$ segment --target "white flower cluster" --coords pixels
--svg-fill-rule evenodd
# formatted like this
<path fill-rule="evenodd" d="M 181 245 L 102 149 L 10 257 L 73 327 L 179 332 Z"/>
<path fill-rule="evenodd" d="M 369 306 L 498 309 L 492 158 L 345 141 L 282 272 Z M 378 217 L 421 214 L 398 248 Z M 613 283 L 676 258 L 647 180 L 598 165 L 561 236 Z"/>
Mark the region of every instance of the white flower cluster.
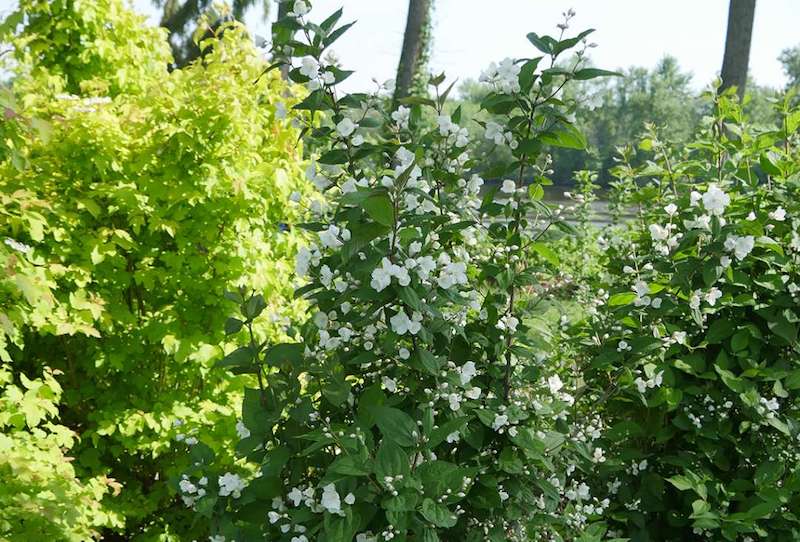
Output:
<path fill-rule="evenodd" d="M 234 498 L 238 498 L 241 496 L 241 492 L 247 487 L 247 484 L 238 474 L 228 472 L 218 478 L 219 490 L 219 496 L 230 496 Z"/>
<path fill-rule="evenodd" d="M 508 94 L 520 92 L 519 75 L 521 68 L 512 58 L 506 58 L 498 64 L 492 62 L 485 71 L 480 74 L 479 81 L 488 85 L 494 90 L 501 93 Z"/>
<path fill-rule="evenodd" d="M 391 117 L 399 129 L 406 130 L 409 128 L 410 115 L 411 109 L 401 105 L 398 109 L 391 114 Z"/>
<path fill-rule="evenodd" d="M 335 77 L 334 73 L 326 69 L 326 67 L 315 58 L 311 56 L 306 56 L 301 61 L 301 65 L 299 68 L 300 73 L 310 79 L 307 83 L 307 88 L 311 91 L 319 90 L 325 85 L 332 85 L 335 81 Z"/>
<path fill-rule="evenodd" d="M 518 142 L 515 140 L 511 131 L 504 130 L 503 126 L 498 123 L 489 120 L 486 124 L 484 134 L 485 139 L 493 141 L 496 145 L 502 145 L 507 144 L 512 150 L 518 148 Z"/>
<path fill-rule="evenodd" d="M 663 371 L 659 371 L 649 378 L 642 378 L 642 376 L 638 376 L 634 381 L 638 391 L 643 394 L 644 394 L 647 389 L 651 389 L 656 388 L 661 386 L 663 381 Z"/>
<path fill-rule="evenodd" d="M 467 129 L 459 126 L 452 122 L 452 118 L 448 115 L 440 115 L 437 119 L 439 133 L 446 138 L 452 137 L 454 141 L 454 145 L 458 148 L 464 148 L 469 142 Z"/>
<path fill-rule="evenodd" d="M 206 495 L 206 487 L 208 483 L 207 477 L 202 477 L 194 484 L 188 476 L 184 474 L 179 483 L 179 488 L 181 492 L 181 498 L 185 506 L 189 508 L 193 508 L 198 500 Z"/>

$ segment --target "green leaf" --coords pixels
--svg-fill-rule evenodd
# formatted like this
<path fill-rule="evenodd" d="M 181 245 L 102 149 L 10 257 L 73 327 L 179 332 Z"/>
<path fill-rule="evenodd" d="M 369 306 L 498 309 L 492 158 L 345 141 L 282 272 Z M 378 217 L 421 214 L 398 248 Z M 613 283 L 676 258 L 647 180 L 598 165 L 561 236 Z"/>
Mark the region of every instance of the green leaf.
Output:
<path fill-rule="evenodd" d="M 537 253 L 544 258 L 547 262 L 556 267 L 560 265 L 560 260 L 558 255 L 550 246 L 545 243 L 541 242 L 536 242 L 531 245 L 532 250 Z"/>
<path fill-rule="evenodd" d="M 324 540 L 327 542 L 350 542 L 354 539 L 359 526 L 360 521 L 354 513 L 352 508 L 348 508 L 345 512 L 345 517 L 340 517 L 326 512 L 323 523 L 325 535 Z"/>
<path fill-rule="evenodd" d="M 403 447 L 410 447 L 416 445 L 418 432 L 416 424 L 412 418 L 404 412 L 396 408 L 379 406 L 375 408 L 374 413 L 375 421 L 384 437 Z"/>
<path fill-rule="evenodd" d="M 231 317 L 226 320 L 225 325 L 225 334 L 228 335 L 234 334 L 241 330 L 242 326 L 243 326 L 244 322 L 236 318 Z"/>
<path fill-rule="evenodd" d="M 248 320 L 252 320 L 258 317 L 267 305 L 262 294 L 257 294 L 248 299 L 243 308 L 243 314 Z"/>
<path fill-rule="evenodd" d="M 789 322 L 783 315 L 779 313 L 774 318 L 774 320 L 768 322 L 767 324 L 770 330 L 776 335 L 782 338 L 792 345 L 797 339 L 798 330 L 796 325 Z"/>
<path fill-rule="evenodd" d="M 620 77 L 624 74 L 617 72 L 593 68 L 585 68 L 574 72 L 573 78 L 577 80 L 587 80 L 599 77 Z"/>
<path fill-rule="evenodd" d="M 733 334 L 735 330 L 734 324 L 730 320 L 723 318 L 716 320 L 711 324 L 707 333 L 705 339 L 708 344 L 718 344 Z"/>
<path fill-rule="evenodd" d="M 217 363 L 216 366 L 231 369 L 254 368 L 254 363 L 256 356 L 256 350 L 248 345 L 244 347 L 240 347 L 230 353 Z"/>
<path fill-rule="evenodd" d="M 583 134 L 578 129 L 571 125 L 567 125 L 564 129 L 554 132 L 545 132 L 541 134 L 541 140 L 545 143 L 555 147 L 558 147 L 582 150 L 586 148 L 587 142 Z"/>
<path fill-rule="evenodd" d="M 391 226 L 394 222 L 394 207 L 387 193 L 377 193 L 365 199 L 362 204 L 363 208 L 372 219 L 381 224 L 387 226 Z"/>
<path fill-rule="evenodd" d="M 439 527 L 448 528 L 455 526 L 457 522 L 457 516 L 453 513 L 444 505 L 436 502 L 429 498 L 423 500 L 421 509 L 421 513 L 425 519 Z"/>
<path fill-rule="evenodd" d="M 382 441 L 375 459 L 375 474 L 378 480 L 382 482 L 385 477 L 401 475 L 406 476 L 410 471 L 410 458 L 402 448 L 390 440 Z"/>
<path fill-rule="evenodd" d="M 623 292 L 621 293 L 615 294 L 610 297 L 607 304 L 612 307 L 614 306 L 627 305 L 631 303 L 635 300 L 637 296 L 634 292 Z"/>
<path fill-rule="evenodd" d="M 528 189 L 528 194 L 531 200 L 537 201 L 541 200 L 544 196 L 544 190 L 541 184 L 531 184 Z"/>
<path fill-rule="evenodd" d="M 296 364 L 301 362 L 303 358 L 304 348 L 304 343 L 282 343 L 274 345 L 267 350 L 265 356 L 266 362 L 272 365 L 277 365 L 282 362 L 287 362 Z"/>
<path fill-rule="evenodd" d="M 368 476 L 370 473 L 369 464 L 364 462 L 362 459 L 356 456 L 348 455 L 344 455 L 337 458 L 328 468 L 328 472 L 348 476 Z"/>
<path fill-rule="evenodd" d="M 527 39 L 538 49 L 542 52 L 548 54 L 553 53 L 556 42 L 554 39 L 549 36 L 540 36 L 532 31 L 531 33 L 527 34 Z"/>

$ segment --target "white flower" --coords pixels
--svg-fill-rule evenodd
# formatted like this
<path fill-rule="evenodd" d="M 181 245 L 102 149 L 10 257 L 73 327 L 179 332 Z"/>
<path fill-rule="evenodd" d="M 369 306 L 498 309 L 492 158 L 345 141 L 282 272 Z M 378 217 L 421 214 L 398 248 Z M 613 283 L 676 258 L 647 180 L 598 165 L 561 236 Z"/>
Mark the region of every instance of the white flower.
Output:
<path fill-rule="evenodd" d="M 249 430 L 244 424 L 242 420 L 238 420 L 236 424 L 236 432 L 240 439 L 248 438 L 252 434 Z"/>
<path fill-rule="evenodd" d="M 401 129 L 408 129 L 411 109 L 403 106 L 399 106 L 398 109 L 391 114 L 391 118 L 397 125 Z"/>
<path fill-rule="evenodd" d="M 462 262 L 452 262 L 445 265 L 440 271 L 437 283 L 442 289 L 447 289 L 457 284 L 464 285 L 468 283 L 466 272 L 466 264 Z"/>
<path fill-rule="evenodd" d="M 647 387 L 647 382 L 643 379 L 641 377 L 637 377 L 634 382 L 636 386 L 639 393 L 643 393 L 646 391 Z"/>
<path fill-rule="evenodd" d="M 182 479 L 179 484 L 179 488 L 183 493 L 192 494 L 197 492 L 197 488 L 190 480 L 186 479 Z"/>
<path fill-rule="evenodd" d="M 295 487 L 288 493 L 287 497 L 293 504 L 296 508 L 303 500 L 303 495 L 300 489 Z"/>
<path fill-rule="evenodd" d="M 706 210 L 713 215 L 717 215 L 718 216 L 723 214 L 726 206 L 730 203 L 730 197 L 714 183 L 711 183 L 702 198 L 703 204 Z"/>
<path fill-rule="evenodd" d="M 404 347 L 399 349 L 398 353 L 399 357 L 403 360 L 407 360 L 410 356 L 410 352 L 406 347 L 405 349 Z"/>
<path fill-rule="evenodd" d="M 698 192 L 693 190 L 690 194 L 690 205 L 693 206 L 693 207 L 697 205 L 702 198 L 702 195 Z"/>
<path fill-rule="evenodd" d="M 380 292 L 391 284 L 392 271 L 391 270 L 391 262 L 389 262 L 388 258 L 384 258 L 382 267 L 376 268 L 372 273 L 370 286 L 379 292 Z"/>
<path fill-rule="evenodd" d="M 381 267 L 377 268 L 372 272 L 370 285 L 377 291 L 380 292 L 391 284 L 392 277 L 397 278 L 398 282 L 401 286 L 407 286 L 410 282 L 410 276 L 407 269 L 391 262 L 390 259 L 383 257 Z"/>
<path fill-rule="evenodd" d="M 519 322 L 518 318 L 512 315 L 508 314 L 500 318 L 496 326 L 499 330 L 508 330 L 511 334 L 515 333 Z"/>
<path fill-rule="evenodd" d="M 402 309 L 397 314 L 391 317 L 390 321 L 393 331 L 399 335 L 403 335 L 408 332 L 412 335 L 416 335 L 421 329 L 421 314 L 415 312 L 410 319 Z"/>
<path fill-rule="evenodd" d="M 466 187 L 468 192 L 469 193 L 474 195 L 479 193 L 480 189 L 484 183 L 484 180 L 477 175 L 473 174 L 468 182 Z"/>
<path fill-rule="evenodd" d="M 466 393 L 464 395 L 470 399 L 475 400 L 479 399 L 482 393 L 482 389 L 478 387 L 474 387 L 464 392 Z"/>
<path fill-rule="evenodd" d="M 337 132 L 343 137 L 347 137 L 353 133 L 356 129 L 356 125 L 350 118 L 345 118 L 337 124 Z"/>
<path fill-rule="evenodd" d="M 769 218 L 776 221 L 784 221 L 786 216 L 786 212 L 784 208 L 778 207 L 775 211 L 768 213 Z"/>
<path fill-rule="evenodd" d="M 446 115 L 440 115 L 437 119 L 440 135 L 446 136 L 451 130 L 454 126 L 450 117 Z"/>
<path fill-rule="evenodd" d="M 504 179 L 501 189 L 502 192 L 509 194 L 513 194 L 516 190 L 516 185 L 515 181 L 509 179 L 505 180 Z"/>
<path fill-rule="evenodd" d="M 480 82 L 488 84 L 499 92 L 507 94 L 517 92 L 520 90 L 519 78 L 518 78 L 521 66 L 515 63 L 513 59 L 505 58 L 499 65 L 493 62 L 489 66 L 479 77 Z"/>
<path fill-rule="evenodd" d="M 492 424 L 492 428 L 496 431 L 503 427 L 503 426 L 508 425 L 508 416 L 503 414 L 496 414 L 496 415 Z"/>
<path fill-rule="evenodd" d="M 321 498 L 320 505 L 330 513 L 337 513 L 341 512 L 341 502 L 340 497 L 336 489 L 334 484 L 329 484 L 323 488 L 323 492 Z"/>
<path fill-rule="evenodd" d="M 357 187 L 355 179 L 349 177 L 340 187 L 342 194 L 352 193 L 357 191 Z"/>
<path fill-rule="evenodd" d="M 244 480 L 236 474 L 228 472 L 218 478 L 219 489 L 219 496 L 226 496 L 231 495 L 235 498 L 239 498 L 242 490 L 244 490 L 247 486 Z"/>
<path fill-rule="evenodd" d="M 501 501 L 504 501 L 508 499 L 509 497 L 509 495 L 505 490 L 501 489 L 498 491 L 498 495 Z"/>
<path fill-rule="evenodd" d="M 462 386 L 468 384 L 471 380 L 477 373 L 476 364 L 472 361 L 466 361 L 463 366 L 458 369 L 458 372 L 460 376 L 460 381 Z"/>
<path fill-rule="evenodd" d="M 330 225 L 327 230 L 323 231 L 318 234 L 320 241 L 322 245 L 328 248 L 337 248 L 343 245 L 342 241 L 339 239 L 340 229 L 334 225 Z"/>
<path fill-rule="evenodd" d="M 460 435 L 458 431 L 456 431 L 447 435 L 446 440 L 448 443 L 452 443 L 457 442 L 460 440 Z"/>
<path fill-rule="evenodd" d="M 397 384 L 395 380 L 387 376 L 382 376 L 382 384 L 384 388 L 391 393 L 395 393 L 397 390 Z"/>
<path fill-rule="evenodd" d="M 670 230 L 657 224 L 651 224 L 648 228 L 652 238 L 656 241 L 661 241 L 665 240 L 669 238 Z"/>
<path fill-rule="evenodd" d="M 712 287 L 706 295 L 705 298 L 706 302 L 711 306 L 715 305 L 717 300 L 721 298 L 723 294 L 718 288 Z"/>
<path fill-rule="evenodd" d="M 743 236 L 729 235 L 724 244 L 726 250 L 733 251 L 737 259 L 742 260 L 751 252 L 754 247 L 755 240 L 754 236 Z"/>
<path fill-rule="evenodd" d="M 699 309 L 701 300 L 700 297 L 700 292 L 698 291 L 694 291 L 690 297 L 689 303 L 689 307 L 692 309 Z"/>
<path fill-rule="evenodd" d="M 14 239 L 10 238 L 6 238 L 3 244 L 5 244 L 14 250 L 24 254 L 27 254 L 32 251 L 32 247 L 29 246 Z"/>
<path fill-rule="evenodd" d="M 224 535 L 213 535 L 209 537 L 209 542 L 226 542 L 226 539 Z"/>
<path fill-rule="evenodd" d="M 593 453 L 593 461 L 596 463 L 601 463 L 606 461 L 606 458 L 602 449 L 603 448 L 595 448 L 594 452 Z"/>
<path fill-rule="evenodd" d="M 308 538 L 305 535 L 301 534 L 301 535 L 293 537 L 292 538 L 290 542 L 309 542 Z"/>
<path fill-rule="evenodd" d="M 319 75 L 320 64 L 314 57 L 310 56 L 305 56 L 301 61 L 301 66 L 299 69 L 300 73 L 310 79 L 316 79 Z"/>
<path fill-rule="evenodd" d="M 673 203 L 671 203 L 664 207 L 665 212 L 670 216 L 672 216 L 676 213 L 678 208 L 676 207 L 678 206 Z"/>
<path fill-rule="evenodd" d="M 563 387 L 563 383 L 558 375 L 553 375 L 547 379 L 547 383 L 551 393 L 554 394 L 558 393 Z"/>
<path fill-rule="evenodd" d="M 503 144 L 505 141 L 505 134 L 502 126 L 496 122 L 490 121 L 486 123 L 486 126 L 484 136 L 486 139 L 494 141 L 495 144 Z"/>
<path fill-rule="evenodd" d="M 699 216 L 696 220 L 684 220 L 684 226 L 688 229 L 693 229 L 710 230 L 710 223 L 711 219 L 710 215 L 703 214 Z"/>
<path fill-rule="evenodd" d="M 268 512 L 268 518 L 271 524 L 273 524 L 280 520 L 281 516 L 282 515 L 277 512 L 273 511 L 269 511 L 271 512 Z"/>
<path fill-rule="evenodd" d="M 296 0 L 293 5 L 292 12 L 296 17 L 301 17 L 309 13 L 310 9 L 309 5 L 303 0 Z"/>
<path fill-rule="evenodd" d="M 312 259 L 312 254 L 310 250 L 306 247 L 301 247 L 298 251 L 296 258 L 295 270 L 297 275 L 300 277 L 304 277 L 308 274 L 309 265 Z"/>
<path fill-rule="evenodd" d="M 355 502 L 355 497 L 353 493 L 349 493 L 344 497 L 344 502 L 349 505 L 353 505 Z"/>
<path fill-rule="evenodd" d="M 420 279 L 424 281 L 428 279 L 430 275 L 436 268 L 436 261 L 430 256 L 424 256 L 416 260 L 417 263 L 416 271 L 420 278 Z"/>
<path fill-rule="evenodd" d="M 352 138 L 351 142 L 353 146 L 360 146 L 365 142 L 364 138 L 361 134 L 357 134 Z"/>

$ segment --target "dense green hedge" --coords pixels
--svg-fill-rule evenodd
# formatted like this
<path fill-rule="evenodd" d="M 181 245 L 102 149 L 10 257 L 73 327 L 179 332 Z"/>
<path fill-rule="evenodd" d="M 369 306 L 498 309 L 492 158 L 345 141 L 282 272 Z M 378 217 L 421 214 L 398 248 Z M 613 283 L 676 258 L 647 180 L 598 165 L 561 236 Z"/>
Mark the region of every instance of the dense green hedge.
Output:
<path fill-rule="evenodd" d="M 15 323 L 5 327 L 1 386 L 9 402 L 27 386 L 25 378 L 36 379 L 41 400 L 60 440 L 40 434 L 38 416 L 21 423 L 11 414 L 2 420 L 4 445 L 19 451 L 37 445 L 48 458 L 35 453 L 26 467 L 59 479 L 77 499 L 97 499 L 105 490 L 94 481 L 82 486 L 71 474 L 73 468 L 80 480 L 105 480 L 110 489 L 99 508 L 74 504 L 88 520 L 60 518 L 58 540 L 82 525 L 109 526 L 149 540 L 168 531 L 183 539 L 190 524 L 163 481 L 186 465 L 186 448 L 199 437 L 219 448 L 235 434 L 236 408 L 246 377 L 230 377 L 212 367 L 226 348 L 222 328 L 230 308 L 222 293 L 241 283 L 265 293 L 271 317 L 255 330 L 260 337 L 280 337 L 283 319 L 299 314 L 291 299 L 290 262 L 299 237 L 285 226 L 299 219 L 299 208 L 284 205 L 292 191 L 305 191 L 298 152 L 297 131 L 281 117 L 287 87 L 275 73 L 260 77 L 266 65 L 242 29 L 234 26 L 207 43 L 204 60 L 181 70 L 168 72 L 169 50 L 164 31 L 148 27 L 117 0 L 85 2 L 25 0 L 6 26 L 4 40 L 14 45 L 14 84 L 1 92 L 6 115 L 0 127 L 3 143 L 0 147 L 0 235 L 9 240 L 0 253 L 3 268 L 23 264 L 46 276 L 50 296 L 47 307 L 20 274 L 5 276 L 0 318 Z M 46 533 L 36 522 L 15 520 L 20 498 L 13 496 L 11 521 L 0 525 L 0 538 L 39 539 Z M 48 467 L 62 451 L 74 458 L 69 472 Z M 24 509 L 45 522 L 62 515 L 36 505 Z M 15 455 L 0 457 L 0 472 L 17 472 Z M 70 538 L 85 541 L 85 533 Z"/>

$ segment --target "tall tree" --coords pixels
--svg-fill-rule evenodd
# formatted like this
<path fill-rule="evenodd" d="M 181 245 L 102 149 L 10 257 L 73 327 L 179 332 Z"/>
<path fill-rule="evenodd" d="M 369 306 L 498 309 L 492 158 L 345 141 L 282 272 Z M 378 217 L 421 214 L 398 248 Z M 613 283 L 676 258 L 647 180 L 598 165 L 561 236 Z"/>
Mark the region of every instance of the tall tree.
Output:
<path fill-rule="evenodd" d="M 746 86 L 751 42 L 756 0 L 730 0 L 725 49 L 721 74 L 722 84 L 720 90 L 724 90 L 731 87 L 736 87 L 738 96 L 743 99 Z"/>
<path fill-rule="evenodd" d="M 213 7 L 214 0 L 152 0 L 156 7 L 162 8 L 162 17 L 159 25 L 169 30 L 169 41 L 172 48 L 175 65 L 179 67 L 187 64 L 199 56 L 200 51 L 193 39 L 193 26 L 201 15 Z M 232 0 L 230 16 L 236 20 L 242 21 L 247 10 L 259 3 L 263 6 L 265 18 L 269 12 L 270 0 Z"/>
<path fill-rule="evenodd" d="M 409 95 L 414 80 L 424 66 L 430 42 L 430 32 L 432 0 L 409 0 L 409 5 L 402 49 L 397 71 L 394 99 L 398 100 Z"/>
<path fill-rule="evenodd" d="M 800 85 L 800 45 L 783 50 L 778 60 L 782 63 L 784 72 L 788 79 L 787 88 Z"/>

